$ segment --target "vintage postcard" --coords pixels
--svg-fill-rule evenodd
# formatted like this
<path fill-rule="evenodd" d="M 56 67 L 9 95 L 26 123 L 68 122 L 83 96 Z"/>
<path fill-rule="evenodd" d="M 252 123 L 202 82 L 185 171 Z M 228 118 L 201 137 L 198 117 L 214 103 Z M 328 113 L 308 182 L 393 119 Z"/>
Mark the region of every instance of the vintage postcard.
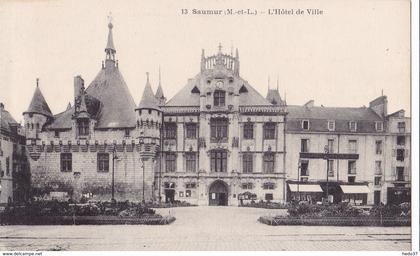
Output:
<path fill-rule="evenodd" d="M 24 251 L 48 253 L 55 251 L 288 251 L 394 251 L 415 256 L 418 248 L 418 167 L 418 131 L 418 109 L 412 110 L 412 75 L 412 2 L 407 0 L 303 1 L 210 0 L 202 1 L 62 1 L 5 1 L 0 3 L 1 38 L 0 101 L 1 132 L 0 140 L 0 250 L 6 255 L 20 255 Z"/>

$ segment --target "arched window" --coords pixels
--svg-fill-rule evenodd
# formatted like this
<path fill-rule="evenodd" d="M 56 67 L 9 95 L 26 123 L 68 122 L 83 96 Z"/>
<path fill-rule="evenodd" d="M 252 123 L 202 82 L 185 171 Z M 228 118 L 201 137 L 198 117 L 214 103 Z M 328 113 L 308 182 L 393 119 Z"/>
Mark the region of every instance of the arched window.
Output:
<path fill-rule="evenodd" d="M 265 153 L 263 158 L 264 163 L 263 168 L 264 173 L 274 173 L 274 163 L 275 159 L 274 158 L 274 154 L 272 153 Z"/>

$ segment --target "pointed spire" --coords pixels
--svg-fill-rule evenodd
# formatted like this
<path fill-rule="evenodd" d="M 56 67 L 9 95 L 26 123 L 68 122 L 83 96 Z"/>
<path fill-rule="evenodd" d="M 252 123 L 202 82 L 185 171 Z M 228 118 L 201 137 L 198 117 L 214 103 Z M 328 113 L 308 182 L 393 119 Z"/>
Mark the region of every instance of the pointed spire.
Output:
<path fill-rule="evenodd" d="M 160 111 L 157 100 L 156 99 L 149 81 L 149 72 L 146 72 L 147 81 L 145 86 L 141 100 L 137 108 L 135 109 L 153 109 L 158 110 Z"/>
<path fill-rule="evenodd" d="M 268 76 L 268 85 L 267 83 L 268 87 L 268 92 L 270 89 L 270 76 Z"/>
<path fill-rule="evenodd" d="M 218 52 L 220 54 L 222 54 L 222 46 L 220 42 L 219 41 Z"/>
<path fill-rule="evenodd" d="M 206 68 L 205 52 L 204 48 L 203 50 L 202 48 L 201 61 L 201 72 L 203 72 Z"/>
<path fill-rule="evenodd" d="M 156 92 L 155 96 L 159 103 L 159 105 L 161 105 L 165 104 L 166 100 L 165 95 L 164 97 L 163 89 L 161 83 L 161 70 L 159 65 L 159 79 L 158 88 Z"/>
<path fill-rule="evenodd" d="M 108 65 L 115 66 L 115 55 L 116 51 L 113 40 L 113 35 L 112 31 L 113 27 L 112 20 L 111 12 L 110 15 L 108 17 L 109 22 L 108 25 L 108 30 L 109 28 L 107 43 L 105 50 L 106 54 L 105 68 L 106 66 L 107 68 L 109 60 L 110 61 L 113 61 L 111 62 L 113 63 Z"/>
<path fill-rule="evenodd" d="M 240 66 L 239 59 L 239 53 L 238 48 L 236 48 L 235 59 L 234 70 L 234 74 L 238 76 L 239 76 L 239 70 Z"/>
<path fill-rule="evenodd" d="M 71 109 L 71 106 L 72 108 L 70 101 L 67 106 L 66 111 Z"/>
<path fill-rule="evenodd" d="M 40 114 L 44 115 L 48 117 L 52 117 L 53 116 L 49 107 L 39 87 L 39 78 L 37 78 L 36 81 L 36 88 L 29 106 L 27 110 L 22 114 Z"/>
<path fill-rule="evenodd" d="M 279 77 L 277 74 L 277 79 L 276 86 L 277 92 L 279 89 Z"/>

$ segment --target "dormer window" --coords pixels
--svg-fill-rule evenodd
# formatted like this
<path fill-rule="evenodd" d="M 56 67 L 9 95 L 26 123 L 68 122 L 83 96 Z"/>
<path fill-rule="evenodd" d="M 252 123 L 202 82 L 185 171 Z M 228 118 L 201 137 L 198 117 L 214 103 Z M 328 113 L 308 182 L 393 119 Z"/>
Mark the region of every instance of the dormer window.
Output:
<path fill-rule="evenodd" d="M 328 130 L 331 131 L 335 131 L 335 121 L 331 120 L 329 122 L 328 120 L 328 124 L 327 127 L 328 125 Z"/>
<path fill-rule="evenodd" d="M 357 122 L 355 121 L 350 121 L 349 124 L 349 130 L 353 132 L 356 132 L 357 130 Z"/>
<path fill-rule="evenodd" d="M 309 120 L 302 120 L 302 129 L 305 130 L 309 130 Z"/>
<path fill-rule="evenodd" d="M 77 127 L 78 135 L 81 136 L 85 136 L 89 135 L 89 119 L 79 119 L 77 122 Z"/>
<path fill-rule="evenodd" d="M 380 122 L 375 122 L 375 127 L 376 131 L 381 132 L 383 131 L 383 122 L 379 121 Z"/>
<path fill-rule="evenodd" d="M 222 91 L 218 90 L 214 92 L 214 106 L 225 106 L 225 91 Z"/>

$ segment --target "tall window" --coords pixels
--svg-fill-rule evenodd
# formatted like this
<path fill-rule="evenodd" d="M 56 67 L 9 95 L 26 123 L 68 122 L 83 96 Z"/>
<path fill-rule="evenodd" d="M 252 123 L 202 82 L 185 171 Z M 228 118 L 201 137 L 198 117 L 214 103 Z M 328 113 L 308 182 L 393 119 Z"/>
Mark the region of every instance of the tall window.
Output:
<path fill-rule="evenodd" d="M 349 160 L 348 163 L 348 174 L 353 175 L 357 174 L 356 173 L 356 161 L 353 160 Z"/>
<path fill-rule="evenodd" d="M 211 155 L 211 171 L 214 172 L 226 172 L 227 168 L 227 155 L 226 151 L 212 151 L 210 155 Z"/>
<path fill-rule="evenodd" d="M 379 176 L 375 177 L 374 178 L 374 185 L 377 186 L 381 185 L 381 177 Z"/>
<path fill-rule="evenodd" d="M 398 130 L 398 132 L 403 133 L 405 132 L 405 126 L 406 128 L 405 122 L 398 122 L 397 126 Z"/>
<path fill-rule="evenodd" d="M 396 167 L 396 175 L 397 181 L 402 181 L 406 180 L 404 178 L 404 167 Z"/>
<path fill-rule="evenodd" d="M 172 152 L 167 152 L 165 156 L 165 166 L 166 172 L 175 172 L 176 170 L 176 154 Z"/>
<path fill-rule="evenodd" d="M 225 106 L 225 92 L 223 91 L 218 90 L 214 92 L 214 106 Z"/>
<path fill-rule="evenodd" d="M 97 165 L 98 172 L 108 172 L 109 170 L 109 154 L 107 153 L 98 153 L 97 158 Z"/>
<path fill-rule="evenodd" d="M 348 143 L 348 147 L 349 153 L 357 153 L 357 140 L 349 140 Z"/>
<path fill-rule="evenodd" d="M 335 129 L 335 121 L 328 121 L 327 126 L 328 126 L 328 130 L 330 131 L 334 131 Z"/>
<path fill-rule="evenodd" d="M 328 139 L 328 152 L 330 153 L 334 153 L 334 139 Z"/>
<path fill-rule="evenodd" d="M 303 120 L 302 123 L 302 129 L 305 130 L 309 130 L 309 120 Z"/>
<path fill-rule="evenodd" d="M 197 125 L 195 124 L 186 124 L 186 138 L 189 139 L 195 139 L 196 137 L 196 131 Z"/>
<path fill-rule="evenodd" d="M 89 135 L 89 119 L 80 119 L 77 121 L 78 127 L 77 125 L 78 131 L 78 135 L 81 136 L 85 136 Z"/>
<path fill-rule="evenodd" d="M 272 153 L 265 153 L 263 158 L 264 164 L 263 169 L 265 174 L 266 173 L 274 173 L 274 154 Z"/>
<path fill-rule="evenodd" d="M 300 175 L 303 176 L 309 176 L 309 161 L 307 160 L 301 160 L 300 167 L 300 173 L 301 171 Z"/>
<path fill-rule="evenodd" d="M 243 155 L 243 173 L 252 173 L 253 171 L 253 155 L 249 153 Z"/>
<path fill-rule="evenodd" d="M 328 170 L 328 176 L 330 177 L 334 177 L 334 160 L 327 160 Z"/>
<path fill-rule="evenodd" d="M 176 123 L 165 123 L 165 138 L 168 139 L 176 139 L 176 134 L 177 128 Z"/>
<path fill-rule="evenodd" d="M 244 129 L 244 139 L 253 139 L 254 126 L 253 123 L 245 123 L 244 126 L 243 131 Z"/>
<path fill-rule="evenodd" d="M 404 161 L 405 154 L 405 150 L 403 149 L 397 149 L 397 154 L 396 159 L 399 161 Z"/>
<path fill-rule="evenodd" d="M 60 170 L 63 172 L 71 172 L 72 170 L 72 154 L 70 153 L 61 153 L 60 158 Z"/>
<path fill-rule="evenodd" d="M 186 171 L 189 172 L 196 172 L 196 154 L 194 153 L 187 153 L 185 154 L 186 162 Z"/>
<path fill-rule="evenodd" d="M 405 144 L 405 136 L 397 136 L 397 145 L 402 146 L 406 145 Z"/>
<path fill-rule="evenodd" d="M 380 122 L 375 122 L 375 125 L 376 131 L 383 131 L 383 122 L 378 121 Z"/>
<path fill-rule="evenodd" d="M 265 123 L 263 131 L 264 139 L 275 139 L 276 129 L 276 124 L 274 123 Z"/>
<path fill-rule="evenodd" d="M 301 139 L 301 152 L 309 152 L 308 143 L 309 145 L 309 139 Z"/>
<path fill-rule="evenodd" d="M 10 173 L 10 157 L 6 157 L 6 175 L 9 175 Z"/>
<path fill-rule="evenodd" d="M 350 121 L 349 123 L 349 127 L 350 131 L 356 132 L 357 130 L 357 122 L 353 121 Z"/>
<path fill-rule="evenodd" d="M 228 120 L 224 118 L 214 118 L 212 119 L 211 120 L 211 138 L 216 140 L 225 139 L 227 138 L 228 124 Z"/>
<path fill-rule="evenodd" d="M 382 145 L 382 140 L 377 140 L 375 143 L 375 150 L 376 154 L 380 155 L 381 153 L 382 155 L 382 147 L 383 143 Z"/>
<path fill-rule="evenodd" d="M 381 175 L 382 173 L 382 161 L 375 161 L 375 174 L 377 175 Z"/>

